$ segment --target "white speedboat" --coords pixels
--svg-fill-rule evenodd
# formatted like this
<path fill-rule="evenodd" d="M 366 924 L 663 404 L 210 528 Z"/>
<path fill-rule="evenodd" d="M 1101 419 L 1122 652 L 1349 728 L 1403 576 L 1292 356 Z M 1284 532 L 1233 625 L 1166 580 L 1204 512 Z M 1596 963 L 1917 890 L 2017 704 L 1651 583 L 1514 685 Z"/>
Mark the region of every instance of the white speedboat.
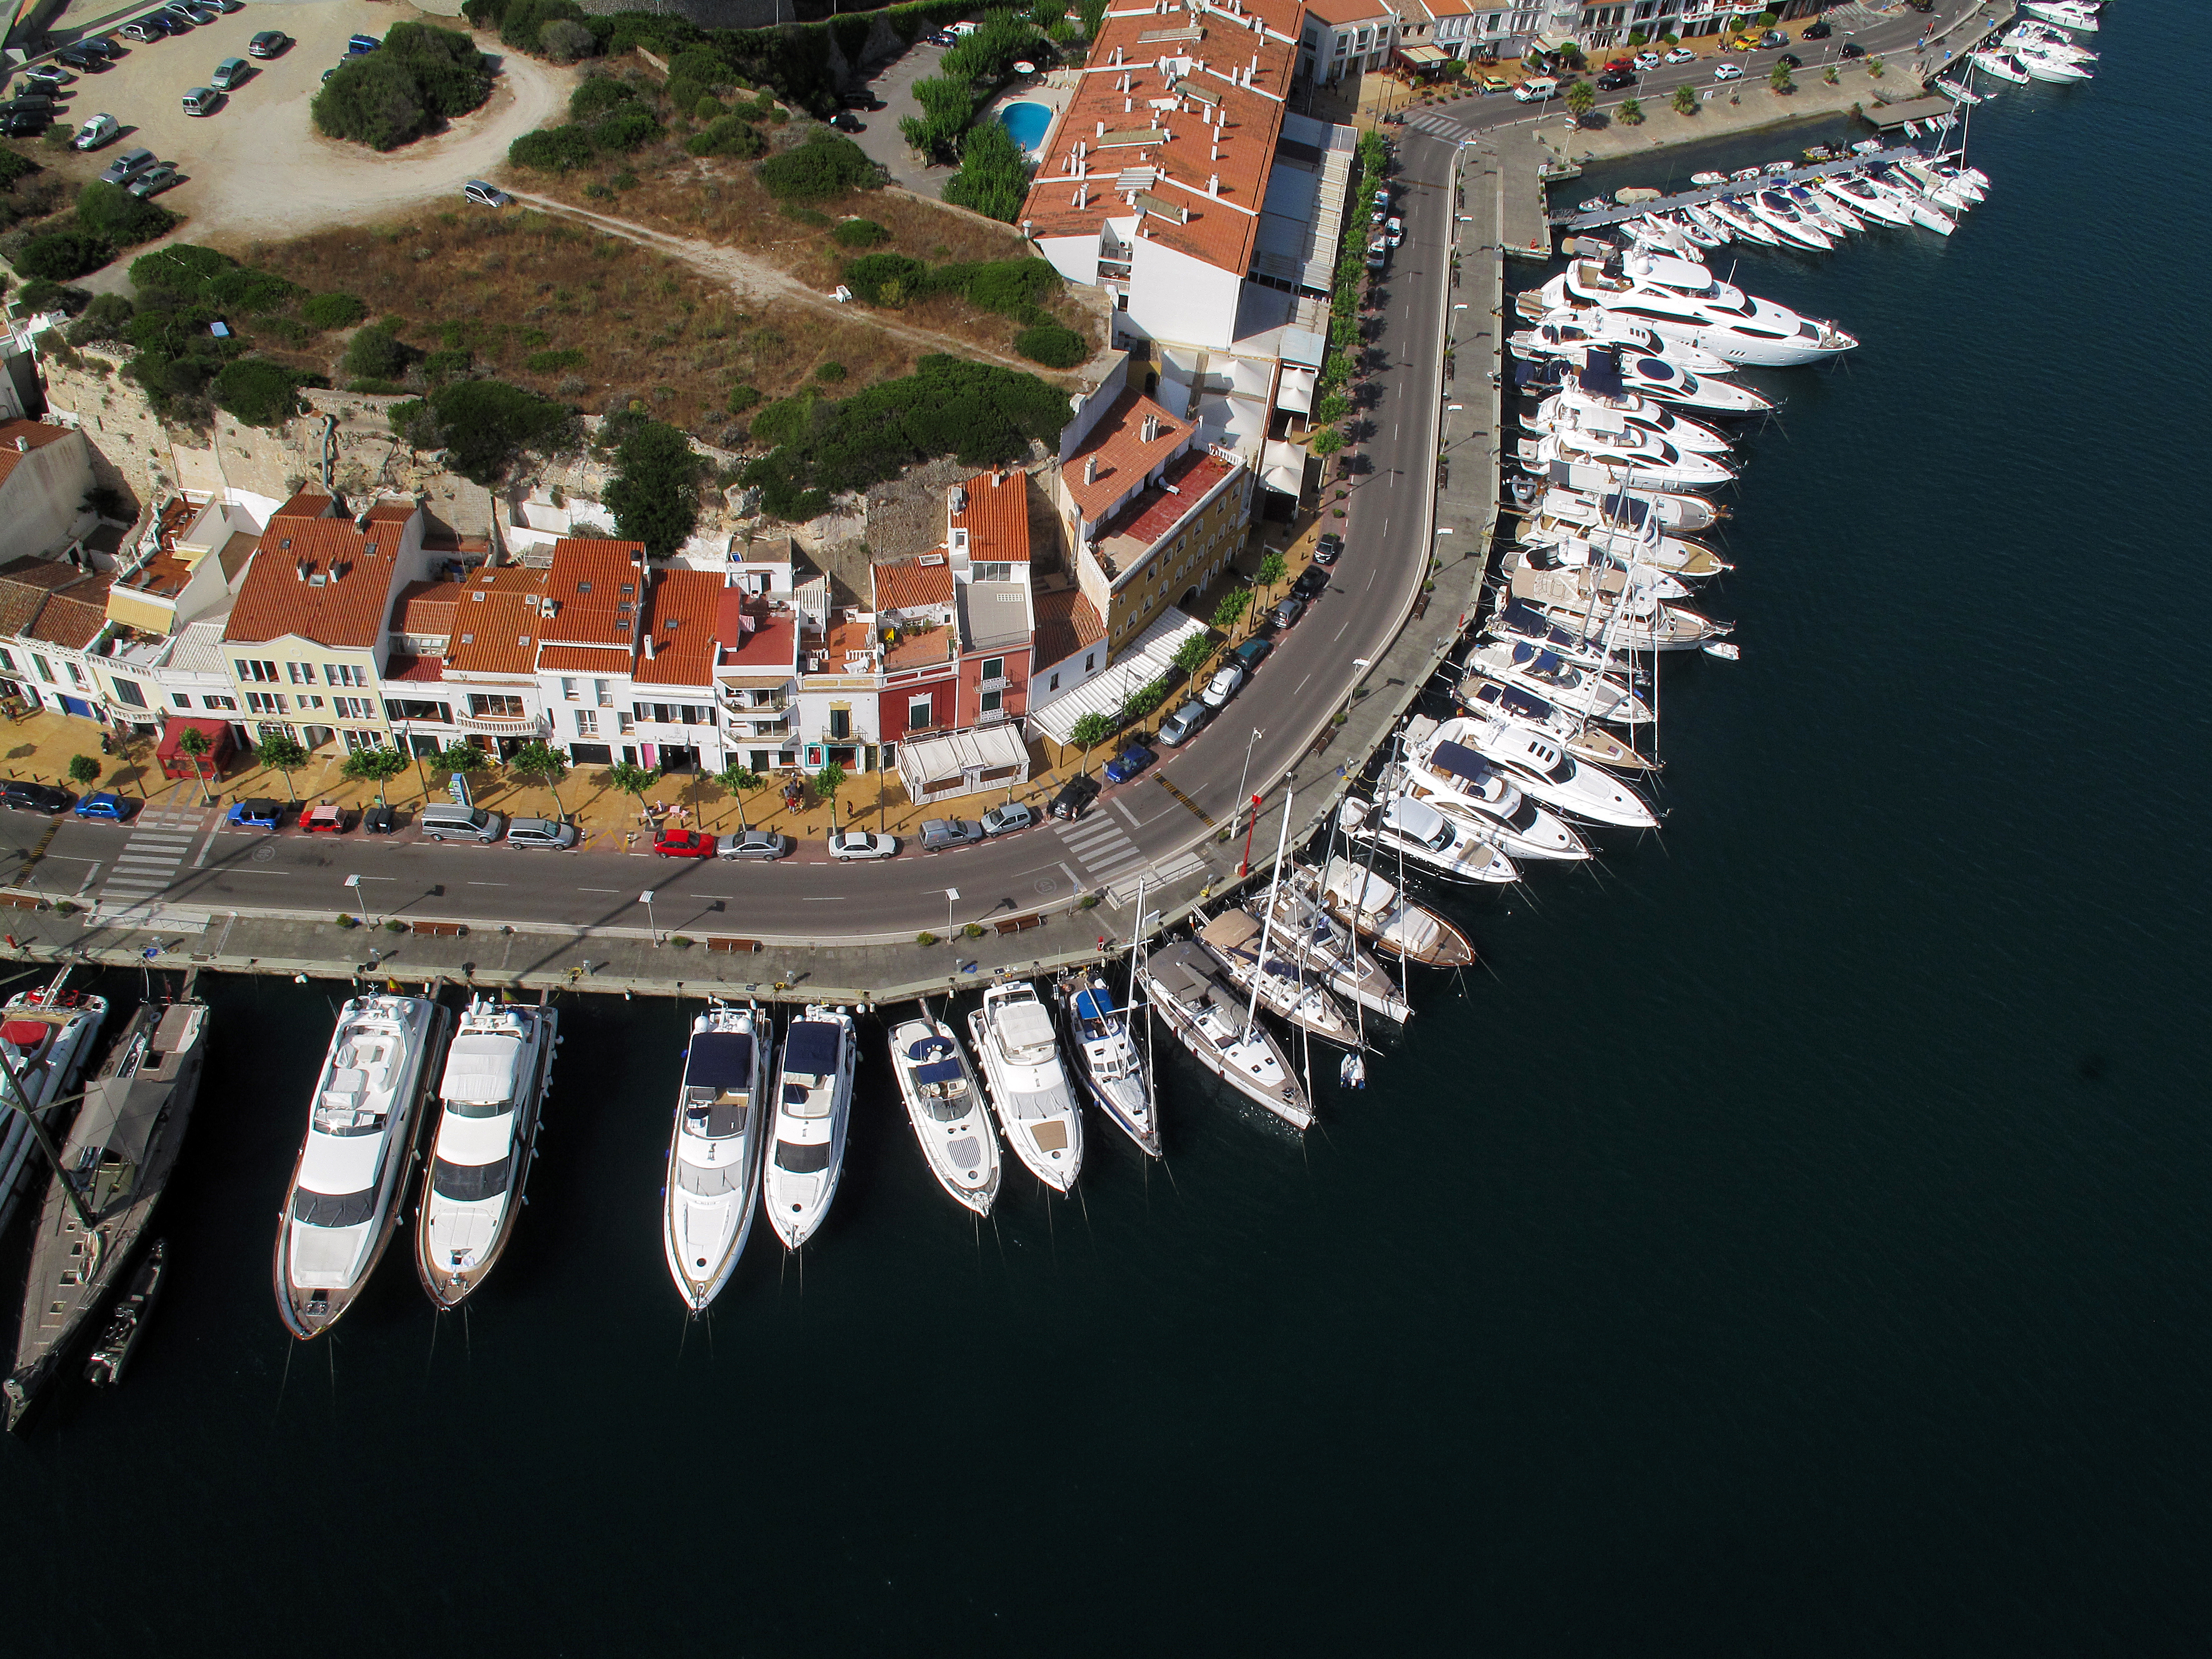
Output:
<path fill-rule="evenodd" d="M 1338 824 L 1350 838 L 1371 843 L 1444 879 L 1478 884 L 1504 884 L 1518 880 L 1521 874 L 1512 861 L 1473 827 L 1448 818 L 1431 807 L 1401 794 L 1387 798 L 1379 807 L 1354 797 L 1347 799 L 1339 806 Z"/>
<path fill-rule="evenodd" d="M 2100 27 L 2098 8 L 2080 0 L 2024 0 L 2023 9 L 2034 16 L 2070 30 L 2086 33 L 2096 32 Z"/>
<path fill-rule="evenodd" d="M 1599 823 L 1632 828 L 1653 828 L 1658 821 L 1647 805 L 1632 791 L 1597 768 L 1584 766 L 1565 753 L 1563 746 L 1516 724 L 1456 717 L 1440 725 L 1438 739 L 1460 744 L 1501 767 L 1528 793 L 1571 814 Z"/>
<path fill-rule="evenodd" d="M 1729 516 L 1728 512 L 1701 495 L 1644 488 L 1616 487 L 1596 490 L 1576 490 L 1553 481 L 1557 486 L 1530 495 L 1534 505 L 1540 511 L 1572 520 L 1583 514 L 1577 501 L 1615 525 L 1640 527 L 1648 516 L 1665 533 L 1707 529 Z"/>
<path fill-rule="evenodd" d="M 1685 204 L 1680 211 L 1683 219 L 1706 234 L 1713 246 L 1723 246 L 1733 241 L 1735 234 L 1734 229 L 1717 216 L 1710 212 L 1708 204 Z"/>
<path fill-rule="evenodd" d="M 989 1214 L 999 1189 L 1001 1166 L 999 1146 L 983 1092 L 951 1028 L 929 1014 L 925 1004 L 921 1017 L 898 1024 L 890 1033 L 890 1055 L 911 1125 L 929 1170 L 949 1195 L 979 1216 Z"/>
<path fill-rule="evenodd" d="M 2032 80 L 2054 84 L 2068 84 L 2094 79 L 2094 73 L 2087 64 L 2042 50 L 2023 47 L 2016 50 L 2015 57 Z"/>
<path fill-rule="evenodd" d="M 985 1083 L 1006 1141 L 1018 1159 L 1047 1186 L 1064 1193 L 1073 1188 L 1080 1170 L 1084 1147 L 1080 1115 L 1060 1057 L 1051 1017 L 1030 983 L 1018 981 L 991 986 L 984 994 L 983 1006 L 968 1017 L 971 1042 L 981 1062 Z"/>
<path fill-rule="evenodd" d="M 1874 191 L 1856 173 L 1821 178 L 1816 186 L 1826 195 L 1844 202 L 1856 212 L 1884 223 L 1902 228 L 1911 223 L 1911 218 L 1900 204 Z"/>
<path fill-rule="evenodd" d="M 1650 430 L 1627 424 L 1610 432 L 1577 428 L 1516 440 L 1516 456 L 1534 471 L 1549 470 L 1553 480 L 1575 489 L 1601 491 L 1626 483 L 1657 489 L 1692 490 L 1716 487 L 1734 478 L 1735 470 L 1712 456 L 1685 453 Z"/>
<path fill-rule="evenodd" d="M 1578 362 L 1591 346 L 1610 346 L 1664 358 L 1689 374 L 1724 374 L 1733 371 L 1734 365 L 1695 347 L 1664 338 L 1633 319 L 1584 307 L 1540 312 L 1534 318 L 1534 327 L 1512 334 L 1506 343 L 1513 356 L 1526 362 L 1562 357 Z"/>
<path fill-rule="evenodd" d="M 821 1227 L 834 1199 L 846 1146 L 858 1046 L 854 1022 L 844 1008 L 810 1004 L 786 1029 L 778 1061 L 773 1145 L 767 1155 L 762 1178 L 763 1208 L 787 1249 L 798 1249 Z"/>
<path fill-rule="evenodd" d="M 1504 685 L 1525 689 L 1574 719 L 1629 725 L 1648 724 L 1654 718 L 1648 706 L 1626 684 L 1590 666 L 1569 663 L 1551 647 L 1531 641 L 1499 639 L 1480 645 L 1468 659 L 1468 669 Z"/>
<path fill-rule="evenodd" d="M 1313 1116 L 1310 1102 L 1275 1037 L 1251 1017 L 1248 1000 L 1238 996 L 1212 962 L 1194 943 L 1182 941 L 1146 955 L 1140 972 L 1150 1005 L 1176 1038 L 1200 1065 L 1246 1097 L 1301 1131 L 1310 1125 Z"/>
<path fill-rule="evenodd" d="M 1272 930 L 1263 914 L 1258 918 L 1240 908 L 1228 908 L 1198 928 L 1197 939 L 1240 992 L 1249 993 L 1256 982 L 1261 1006 L 1314 1036 L 1344 1046 L 1357 1047 L 1359 1042 L 1352 1022 L 1320 982 L 1307 979 L 1297 959 L 1273 950 Z"/>
<path fill-rule="evenodd" d="M 1456 968 L 1472 964 L 1476 955 L 1466 935 L 1435 911 L 1405 899 L 1392 883 L 1376 872 L 1341 857 L 1331 857 L 1322 872 L 1305 866 L 1292 866 L 1291 884 L 1294 890 L 1317 891 L 1324 908 L 1334 919 L 1348 926 L 1386 956 L 1429 967 Z"/>
<path fill-rule="evenodd" d="M 1437 721 L 1419 715 L 1408 725 L 1404 769 L 1406 781 L 1419 798 L 1450 815 L 1480 819 L 1499 831 L 1506 851 L 1516 857 L 1575 861 L 1592 857 L 1590 847 L 1563 819 L 1538 804 L 1498 769 L 1461 744 L 1442 737 Z"/>
<path fill-rule="evenodd" d="M 1563 548 L 1576 543 L 1585 543 L 1593 552 L 1618 565 L 1644 564 L 1692 581 L 1706 579 L 1733 568 L 1700 543 L 1661 535 L 1649 520 L 1640 531 L 1600 524 L 1569 523 L 1541 514 L 1521 521 L 1515 539 L 1525 548 Z"/>
<path fill-rule="evenodd" d="M 1644 353 L 1622 351 L 1614 355 L 1613 368 L 1626 392 L 1680 407 L 1729 416 L 1747 416 L 1767 412 L 1775 407 L 1772 402 L 1748 388 L 1726 380 L 1693 375 L 1663 357 Z"/>
<path fill-rule="evenodd" d="M 1138 1045 L 1133 1023 L 1144 1018 L 1134 1005 L 1120 1005 L 1103 969 L 1094 967 L 1062 975 L 1055 983 L 1056 998 L 1066 1018 L 1071 1047 L 1076 1057 L 1076 1077 L 1093 1104 L 1147 1156 L 1164 1157 L 1155 1101 L 1144 1055 Z"/>
<path fill-rule="evenodd" d="M 1955 229 L 1955 219 L 1899 176 L 1878 167 L 1870 169 L 1863 178 L 1868 185 L 1887 199 L 1895 202 L 1914 223 L 1948 236 Z"/>
<path fill-rule="evenodd" d="M 771 1017 L 755 1008 L 710 999 L 708 1008 L 693 1020 L 675 1112 L 664 1184 L 664 1255 L 678 1293 L 693 1313 L 704 1310 L 726 1285 L 747 1242 L 758 1198 L 761 1170 L 769 1134 L 769 1052 L 773 1040 Z"/>
<path fill-rule="evenodd" d="M 1308 978 L 1372 1012 L 1401 1024 L 1412 1018 L 1413 1010 L 1397 985 L 1376 958 L 1362 947 L 1351 926 L 1330 915 L 1317 896 L 1312 871 L 1291 867 L 1275 895 L 1271 915 L 1267 895 L 1255 892 L 1244 903 L 1248 917 L 1271 921 L 1272 945 L 1298 963 Z"/>
<path fill-rule="evenodd" d="M 2032 79 L 2027 70 L 2008 51 L 1985 49 L 1970 53 L 1972 64 L 1984 71 L 2009 83 L 2025 85 Z"/>
<path fill-rule="evenodd" d="M 272 1264 L 279 1316 L 295 1338 L 312 1339 L 335 1323 L 364 1288 L 397 1228 L 418 1129 L 435 1083 L 451 1022 L 450 1012 L 430 998 L 383 994 L 351 999 L 342 1009 L 312 1096 L 308 1127 L 285 1197 Z"/>
<path fill-rule="evenodd" d="M 1781 191 L 1770 189 L 1750 195 L 1744 203 L 1751 212 L 1774 230 L 1786 242 L 1816 250 L 1832 248 L 1834 239 L 1827 230 L 1808 218 Z"/>
<path fill-rule="evenodd" d="M 2070 36 L 2049 25 L 2024 21 L 2002 36 L 2002 46 L 2014 50 L 2026 48 L 2079 63 L 2094 63 L 2101 55 L 2076 44 Z"/>
<path fill-rule="evenodd" d="M 1940 191 L 1960 201 L 1962 206 L 1978 205 L 1986 198 L 1985 175 L 1974 169 L 1961 169 L 1945 157 L 1936 156 L 1899 162 L 1899 169 L 1930 193 Z"/>
<path fill-rule="evenodd" d="M 1523 416 L 1523 428 L 1538 433 L 1568 430 L 1611 435 L 1633 427 L 1652 433 L 1685 454 L 1715 456 L 1730 453 L 1730 440 L 1712 428 L 1680 416 L 1626 388 L 1615 378 L 1587 368 L 1574 384 L 1540 399 L 1533 413 Z"/>
<path fill-rule="evenodd" d="M 46 987 L 19 993 L 0 1007 L 0 1048 L 4 1048 L 7 1064 L 0 1072 L 0 1090 L 5 1091 L 9 1104 L 0 1106 L 0 1226 L 3 1228 L 28 1180 L 36 1143 L 18 1108 L 30 1110 L 50 1132 L 59 1130 L 67 1117 L 55 1109 L 73 1091 L 111 1006 L 105 997 L 66 989 L 66 969 Z"/>
<path fill-rule="evenodd" d="M 557 1042 L 557 1012 L 551 1006 L 507 1003 L 480 994 L 465 1012 L 449 1045 L 438 1091 L 439 1115 L 418 1207 L 416 1266 L 424 1289 L 440 1308 L 453 1308 L 479 1287 L 508 1243 L 520 1214 Z"/>
<path fill-rule="evenodd" d="M 1865 228 L 1865 222 L 1850 208 L 1830 197 L 1803 184 L 1791 184 L 1783 187 L 1783 192 L 1799 210 L 1838 235 L 1861 231 Z"/>
<path fill-rule="evenodd" d="M 1572 757 L 1618 771 L 1638 772 L 1656 769 L 1656 763 L 1601 727 L 1585 723 L 1577 715 L 1523 687 L 1504 684 L 1472 673 L 1461 683 L 1456 699 L 1462 710 L 1479 718 L 1498 719 L 1525 726 L 1563 745 Z"/>
<path fill-rule="evenodd" d="M 1810 319 L 1717 279 L 1704 264 L 1656 254 L 1630 252 L 1603 262 L 1578 258 L 1540 289 L 1538 302 L 1545 312 L 1574 305 L 1626 312 L 1666 338 L 1686 342 L 1733 362 L 1765 367 L 1787 367 L 1826 361 L 1856 347 L 1856 340 L 1826 320 Z"/>
<path fill-rule="evenodd" d="M 1741 197 L 1732 195 L 1714 199 L 1704 204 L 1710 214 L 1733 231 L 1743 241 L 1770 246 L 1779 246 L 1782 240 L 1772 228 L 1749 210 Z"/>

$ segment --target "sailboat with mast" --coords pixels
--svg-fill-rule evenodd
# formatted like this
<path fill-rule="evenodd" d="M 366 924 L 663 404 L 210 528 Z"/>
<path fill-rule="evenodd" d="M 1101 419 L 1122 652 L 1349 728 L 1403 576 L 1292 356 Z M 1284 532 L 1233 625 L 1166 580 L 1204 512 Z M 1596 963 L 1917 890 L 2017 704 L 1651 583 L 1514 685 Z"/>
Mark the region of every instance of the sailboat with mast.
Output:
<path fill-rule="evenodd" d="M 1137 951 L 1133 945 L 1127 992 L 1119 1006 L 1103 967 L 1095 965 L 1061 975 L 1054 983 L 1054 994 L 1066 1020 L 1079 1083 L 1093 1104 L 1144 1152 L 1155 1158 L 1164 1156 L 1147 1058 L 1139 1046 L 1142 1015 L 1137 995 Z M 1136 910 L 1139 933 L 1144 915 L 1144 883 L 1140 877 Z"/>

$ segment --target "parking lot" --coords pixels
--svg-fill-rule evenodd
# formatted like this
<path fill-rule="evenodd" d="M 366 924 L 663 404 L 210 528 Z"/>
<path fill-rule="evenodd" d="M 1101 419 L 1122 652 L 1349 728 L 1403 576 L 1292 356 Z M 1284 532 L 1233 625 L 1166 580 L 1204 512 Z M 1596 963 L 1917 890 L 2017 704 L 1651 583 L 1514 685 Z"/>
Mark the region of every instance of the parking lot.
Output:
<path fill-rule="evenodd" d="M 308 108 L 326 70 L 339 62 L 356 31 L 380 37 L 396 21 L 417 19 L 447 27 L 466 27 L 459 20 L 373 0 L 317 0 L 313 4 L 247 2 L 241 9 L 177 37 L 143 45 L 121 40 L 127 55 L 105 73 L 82 75 L 60 90 L 61 118 L 75 127 L 96 112 L 110 112 L 122 125 L 122 134 L 90 155 L 40 153 L 40 161 L 72 181 L 89 179 L 122 150 L 142 146 L 179 164 L 184 180 L 156 199 L 189 219 L 179 238 L 228 246 L 296 234 L 331 223 L 373 218 L 423 200 L 457 195 L 463 182 L 499 166 L 514 137 L 562 118 L 575 73 L 509 53 L 489 103 L 441 133 L 385 155 L 321 137 L 313 128 Z M 220 61 L 245 57 L 252 36 L 273 28 L 292 38 L 292 44 L 271 61 L 251 60 L 252 71 L 209 117 L 187 117 L 180 104 L 186 90 L 207 84 Z M 66 11 L 51 27 L 58 41 L 88 31 Z M 86 282 L 92 288 L 120 286 L 121 262 Z M 112 38 L 125 17 L 110 15 L 97 32 Z M 99 17 L 95 3 L 71 9 Z"/>

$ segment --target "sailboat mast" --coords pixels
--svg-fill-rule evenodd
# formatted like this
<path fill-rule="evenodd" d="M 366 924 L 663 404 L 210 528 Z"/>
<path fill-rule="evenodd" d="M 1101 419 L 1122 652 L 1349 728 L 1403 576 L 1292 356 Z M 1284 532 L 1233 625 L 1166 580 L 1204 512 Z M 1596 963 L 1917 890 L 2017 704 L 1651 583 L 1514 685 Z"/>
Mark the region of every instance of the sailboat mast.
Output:
<path fill-rule="evenodd" d="M 1274 866 L 1272 873 L 1255 971 L 1245 1029 L 1248 1033 L 1256 1023 L 1256 1012 L 1261 982 L 1266 969 L 1267 951 L 1271 935 L 1274 906 L 1285 854 L 1288 825 L 1294 793 L 1286 790 Z"/>

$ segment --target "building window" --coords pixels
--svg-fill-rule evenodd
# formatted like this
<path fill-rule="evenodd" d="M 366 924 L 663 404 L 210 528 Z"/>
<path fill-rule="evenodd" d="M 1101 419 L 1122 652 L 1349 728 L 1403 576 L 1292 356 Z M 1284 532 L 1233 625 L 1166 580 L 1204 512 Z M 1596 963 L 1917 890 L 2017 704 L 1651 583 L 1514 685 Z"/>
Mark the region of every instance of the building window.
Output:
<path fill-rule="evenodd" d="M 325 700 L 319 696 L 303 696 L 298 697 L 298 705 L 301 711 L 319 710 L 325 707 Z"/>
<path fill-rule="evenodd" d="M 572 677 L 562 677 L 560 681 L 562 696 L 564 701 L 574 702 L 578 701 L 580 696 L 577 680 Z"/>
<path fill-rule="evenodd" d="M 933 703 L 931 698 L 924 696 L 910 699 L 908 711 L 907 724 L 908 729 L 914 731 L 927 730 L 932 726 L 933 715 Z"/>
<path fill-rule="evenodd" d="M 469 705 L 471 715 L 481 719 L 520 720 L 525 717 L 522 698 L 518 696 L 498 694 L 469 694 Z"/>
<path fill-rule="evenodd" d="M 143 690 L 137 683 L 118 678 L 112 683 L 117 700 L 127 706 L 142 708 L 148 707 Z"/>
<path fill-rule="evenodd" d="M 594 699 L 599 707 L 612 707 L 612 699 L 608 682 L 603 679 L 593 681 L 595 696 Z"/>
<path fill-rule="evenodd" d="M 296 684 L 313 684 L 316 683 L 314 665 L 308 663 L 288 662 L 284 665 L 290 683 Z"/>
<path fill-rule="evenodd" d="M 1085 660 L 1085 672 L 1089 673 L 1094 671 L 1095 662 L 1095 653 L 1086 654 Z"/>
<path fill-rule="evenodd" d="M 376 712 L 371 699 L 341 696 L 332 700 L 336 712 L 340 717 L 367 720 L 374 720 Z"/>
<path fill-rule="evenodd" d="M 64 665 L 73 685 L 80 689 L 84 689 L 88 684 L 82 671 L 77 664 L 65 659 Z"/>
<path fill-rule="evenodd" d="M 981 678 L 986 681 L 1004 678 L 1005 662 L 1003 658 L 985 659 L 981 665 Z"/>
<path fill-rule="evenodd" d="M 248 710 L 258 714 L 282 714 L 289 713 L 286 700 L 282 695 L 266 693 L 247 692 L 246 696 Z"/>
<path fill-rule="evenodd" d="M 10 653 L 4 649 L 0 649 L 0 668 L 11 674 L 18 672 Z"/>
<path fill-rule="evenodd" d="M 994 689 L 982 693 L 980 701 L 980 709 L 984 714 L 996 713 L 1000 709 L 1003 701 L 1003 691 Z"/>
<path fill-rule="evenodd" d="M 242 682 L 270 683 L 278 679 L 276 664 L 272 661 L 234 659 L 234 666 L 237 678 Z"/>
<path fill-rule="evenodd" d="M 216 695 L 205 695 L 203 699 L 204 706 L 210 711 L 227 712 L 236 712 L 237 703 L 232 696 Z"/>
<path fill-rule="evenodd" d="M 348 729 L 342 733 L 346 750 L 350 753 L 377 749 L 382 746 L 380 737 L 374 732 L 362 732 Z"/>
<path fill-rule="evenodd" d="M 629 714 L 617 711 L 617 717 L 619 735 L 626 736 L 634 735 L 635 728 L 633 718 Z"/>
<path fill-rule="evenodd" d="M 586 738 L 596 738 L 599 733 L 598 716 L 595 710 L 580 709 L 574 711 L 575 731 L 578 736 Z"/>
<path fill-rule="evenodd" d="M 1048 691 L 1055 691 L 1059 689 L 1060 677 L 1056 672 L 1050 676 L 1049 683 L 1048 688 Z"/>
<path fill-rule="evenodd" d="M 851 710 L 833 708 L 829 714 L 829 730 L 830 739 L 836 742 L 846 742 L 851 738 Z"/>
<path fill-rule="evenodd" d="M 369 683 L 368 670 L 362 667 L 337 665 L 325 665 L 324 670 L 326 681 L 329 684 L 365 689 Z"/>
<path fill-rule="evenodd" d="M 40 653 L 32 653 L 31 659 L 41 679 L 49 684 L 54 683 L 55 676 L 49 662 Z"/>
<path fill-rule="evenodd" d="M 173 704 L 179 709 L 189 710 L 191 706 L 190 696 L 183 693 L 172 693 Z"/>

